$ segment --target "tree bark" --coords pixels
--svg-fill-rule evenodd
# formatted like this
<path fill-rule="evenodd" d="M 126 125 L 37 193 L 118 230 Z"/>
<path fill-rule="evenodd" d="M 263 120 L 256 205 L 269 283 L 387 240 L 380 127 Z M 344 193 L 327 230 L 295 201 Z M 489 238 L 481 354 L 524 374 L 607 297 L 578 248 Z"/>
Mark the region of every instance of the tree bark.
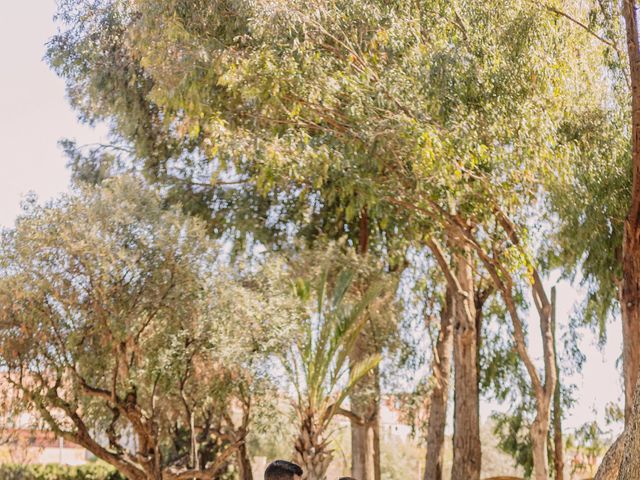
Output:
<path fill-rule="evenodd" d="M 640 478 L 640 469 L 638 465 L 638 445 L 640 434 L 638 427 L 638 394 L 636 390 L 636 404 L 633 397 L 639 377 L 640 361 L 640 49 L 638 35 L 637 2 L 633 0 L 622 0 L 622 14 L 625 24 L 631 83 L 632 129 L 632 187 L 630 208 L 624 226 L 622 256 L 622 264 L 623 276 L 620 296 L 623 333 L 623 357 L 625 400 L 625 431 L 611 447 L 602 462 L 595 478 L 599 480 L 608 480 L 614 478 L 618 469 L 620 479 Z"/>
<path fill-rule="evenodd" d="M 371 427 L 373 431 L 373 450 L 374 478 L 376 480 L 381 480 L 381 463 L 380 428 L 379 411 Z M 376 373 L 377 383 L 379 386 L 379 376 L 376 368 Z"/>
<path fill-rule="evenodd" d="M 548 480 L 548 452 L 549 416 L 550 406 L 547 406 L 543 403 L 538 402 L 536 406 L 537 412 L 536 417 L 531 426 L 530 433 L 532 445 L 533 467 L 533 474 L 532 478 L 536 480 Z"/>
<path fill-rule="evenodd" d="M 638 376 L 640 365 L 640 52 L 638 42 L 637 2 L 633 0 L 623 0 L 623 13 L 626 29 L 627 43 L 630 66 L 632 106 L 632 157 L 633 173 L 631 206 L 625 223 L 623 243 L 623 274 L 621 300 L 623 329 L 623 352 L 625 391 L 625 419 L 628 424 L 633 406 L 633 394 Z"/>
<path fill-rule="evenodd" d="M 239 445 L 237 455 L 237 462 L 239 470 L 239 480 L 253 480 L 252 466 L 248 451 L 246 444 L 244 442 Z"/>
<path fill-rule="evenodd" d="M 314 415 L 309 412 L 301 418 L 300 431 L 294 446 L 294 456 L 295 460 L 303 469 L 304 473 L 301 480 L 326 480 L 326 474 L 332 459 L 332 453 L 327 447 L 327 443 L 319 429 L 316 423 Z"/>
<path fill-rule="evenodd" d="M 482 345 L 483 312 L 484 305 L 486 298 L 481 290 L 477 289 L 474 296 L 475 314 L 476 342 L 476 368 L 478 381 L 480 381 L 480 375 L 481 367 L 480 360 L 481 360 L 480 353 Z"/>
<path fill-rule="evenodd" d="M 551 416 L 551 405 L 556 387 L 557 378 L 555 345 L 551 319 L 552 307 L 546 295 L 539 272 L 534 267 L 533 272 L 534 281 L 532 287 L 532 292 L 537 311 L 538 311 L 543 348 L 544 366 L 544 382 L 541 381 L 529 356 L 521 334 L 517 335 L 521 338 L 521 357 L 528 366 L 529 374 L 531 378 L 536 400 L 536 416 L 531 427 L 531 436 L 533 451 L 533 479 L 538 480 L 547 480 L 549 476 L 548 453 L 548 441 Z M 522 327 L 521 323 L 518 318 L 518 329 Z M 514 316 L 518 316 L 514 307 Z"/>
<path fill-rule="evenodd" d="M 366 424 L 362 425 L 352 422 L 351 423 L 351 442 L 352 456 L 351 477 L 358 479 L 365 479 L 369 480 L 373 479 L 375 475 L 373 453 L 374 449 L 373 434 L 373 430 Z"/>
<path fill-rule="evenodd" d="M 623 250 L 623 281 L 621 299 L 622 306 L 623 344 L 624 383 L 625 393 L 625 424 L 629 424 L 634 402 L 633 396 L 635 384 L 637 380 L 640 366 L 640 243 L 640 229 L 627 219 L 625 223 L 625 230 Z"/>
<path fill-rule="evenodd" d="M 445 304 L 441 312 L 440 329 L 434 356 L 433 376 L 435 385 L 431 394 L 427 436 L 427 449 L 425 465 L 424 480 L 442 480 L 443 476 L 444 446 L 448 398 L 450 381 L 451 358 L 453 347 L 453 328 L 452 324 L 453 306 L 453 296 L 451 287 L 447 287 L 445 298 Z"/>
<path fill-rule="evenodd" d="M 556 370 L 556 387 L 554 391 L 553 410 L 554 456 L 554 460 L 555 480 L 564 480 L 564 448 L 562 432 L 562 410 L 561 401 L 560 378 L 557 356 L 556 316 L 556 286 L 551 288 L 551 324 L 554 346 L 554 362 Z"/>
<path fill-rule="evenodd" d="M 454 358 L 455 372 L 454 381 L 455 391 L 453 455 L 452 480 L 476 480 L 480 479 L 481 463 L 481 453 L 479 421 L 479 404 L 477 366 L 477 341 L 475 320 L 474 287 L 471 252 L 467 245 L 454 255 L 455 273 L 459 289 L 453 300 L 454 314 Z"/>
<path fill-rule="evenodd" d="M 379 371 L 377 367 L 354 387 L 350 396 L 351 402 L 351 411 L 358 417 L 364 420 L 364 424 L 351 420 L 351 445 L 352 455 L 351 476 L 359 480 L 380 480 L 380 446 L 379 413 L 380 392 L 379 381 Z M 368 212 L 363 207 L 358 224 L 358 253 L 364 257 L 368 254 L 370 232 Z M 350 360 L 353 366 L 376 351 L 365 331 L 358 339 Z"/>
<path fill-rule="evenodd" d="M 631 414 L 630 419 L 626 426 L 626 434 L 624 437 L 624 447 L 619 474 L 618 480 L 635 480 L 640 479 L 640 386 L 640 382 L 637 382 L 635 390 L 635 399 Z"/>
<path fill-rule="evenodd" d="M 617 480 L 624 450 L 624 439 L 625 437 L 624 432 L 612 445 L 606 453 L 602 461 L 594 478 L 594 480 Z"/>
<path fill-rule="evenodd" d="M 351 411 L 364 421 L 358 422 L 351 419 L 351 438 L 352 460 L 351 476 L 359 480 L 376 480 L 376 431 L 378 427 L 379 397 L 379 381 L 377 368 L 362 379 L 350 395 L 351 401 Z M 351 357 L 352 364 L 356 364 L 371 354 L 369 340 L 362 334 L 357 341 Z"/>
<path fill-rule="evenodd" d="M 504 290 L 505 296 L 513 320 L 516 343 L 516 347 L 530 377 L 536 401 L 535 405 L 536 415 L 530 430 L 533 454 L 533 479 L 538 480 L 548 480 L 549 476 L 548 453 L 548 442 L 551 414 L 551 404 L 553 399 L 557 378 L 555 362 L 555 346 L 551 323 L 551 304 L 548 299 L 538 271 L 534 267 L 533 276 L 532 293 L 539 317 L 541 335 L 542 339 L 545 377 L 542 382 L 527 350 L 521 321 L 518 315 L 512 294 Z M 513 291 L 512 283 L 510 279 L 509 292 Z"/>

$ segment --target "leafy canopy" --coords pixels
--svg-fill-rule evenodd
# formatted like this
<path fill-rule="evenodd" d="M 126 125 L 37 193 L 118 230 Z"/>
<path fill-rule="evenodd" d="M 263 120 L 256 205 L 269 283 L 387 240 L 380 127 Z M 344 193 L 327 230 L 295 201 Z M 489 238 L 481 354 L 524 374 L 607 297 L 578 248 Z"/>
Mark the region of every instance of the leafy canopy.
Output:
<path fill-rule="evenodd" d="M 259 368 L 265 357 L 287 338 L 294 305 L 282 291 L 277 269 L 240 278 L 217 265 L 218 249 L 208 236 L 203 223 L 172 208 L 166 209 L 159 194 L 129 176 L 110 180 L 101 187 L 88 187 L 43 207 L 33 205 L 18 219 L 15 229 L 3 232 L 0 247 L 0 363 L 3 384 L 17 392 L 22 411 L 34 411 L 55 433 L 80 444 L 131 478 L 150 478 L 160 470 L 166 478 L 198 478 L 218 472 L 246 434 L 246 426 L 235 426 L 230 414 L 244 410 L 266 373 Z M 132 433 L 138 438 L 134 447 L 129 444 Z M 106 434 L 109 446 L 104 446 L 100 432 Z M 198 444 L 197 457 L 192 448 L 193 441 Z"/>

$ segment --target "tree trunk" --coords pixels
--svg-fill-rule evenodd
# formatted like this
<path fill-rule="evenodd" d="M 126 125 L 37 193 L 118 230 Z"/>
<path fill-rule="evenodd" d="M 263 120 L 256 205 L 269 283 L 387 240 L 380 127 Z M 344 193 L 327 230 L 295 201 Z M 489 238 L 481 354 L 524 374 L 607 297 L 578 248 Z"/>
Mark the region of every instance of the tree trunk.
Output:
<path fill-rule="evenodd" d="M 358 480 L 380 480 L 380 447 L 379 414 L 380 389 L 379 384 L 379 371 L 377 367 L 354 387 L 350 396 L 351 402 L 351 411 L 365 421 L 363 425 L 351 419 L 351 442 L 352 458 L 351 475 Z M 365 207 L 361 213 L 358 226 L 358 253 L 364 257 L 368 252 L 370 231 L 369 230 L 369 217 Z M 357 363 L 376 352 L 370 338 L 363 332 L 358 339 L 350 360 L 352 365 Z"/>
<path fill-rule="evenodd" d="M 532 446 L 533 468 L 533 473 L 532 478 L 535 480 L 548 480 L 549 469 L 548 464 L 548 445 L 549 423 L 549 414 L 550 406 L 542 404 L 538 401 L 536 408 L 538 412 L 534 421 L 531 426 L 530 433 Z"/>
<path fill-rule="evenodd" d="M 352 456 L 351 477 L 358 479 L 366 479 L 370 480 L 374 479 L 375 474 L 374 463 L 374 446 L 373 431 L 368 424 L 361 425 L 351 421 L 351 442 Z"/>
<path fill-rule="evenodd" d="M 623 250 L 623 280 L 621 300 L 622 321 L 623 327 L 623 353 L 625 400 L 625 424 L 630 424 L 633 405 L 633 397 L 634 387 L 638 378 L 638 370 L 640 366 L 640 255 L 640 230 L 627 219 L 625 226 Z"/>
<path fill-rule="evenodd" d="M 462 251 L 454 255 L 455 273 L 460 289 L 454 297 L 454 338 L 455 392 L 453 456 L 452 480 L 478 480 L 480 476 L 481 464 L 481 451 L 479 425 L 479 404 L 477 366 L 477 338 L 476 334 L 472 260 L 471 253 L 468 246 L 464 246 Z"/>
<path fill-rule="evenodd" d="M 624 440 L 625 436 L 624 432 L 612 445 L 606 453 L 593 480 L 617 480 L 624 450 Z"/>
<path fill-rule="evenodd" d="M 625 224 L 625 230 L 623 250 L 623 280 L 621 300 L 622 305 L 623 343 L 623 353 L 625 400 L 625 424 L 629 424 L 634 402 L 633 394 L 639 371 L 640 363 L 640 259 L 640 230 L 627 220 Z"/>
<path fill-rule="evenodd" d="M 629 421 L 626 426 L 626 434 L 624 440 L 624 449 L 618 479 L 621 480 L 635 480 L 640 479 L 640 386 L 640 382 L 637 382 L 635 390 L 635 400 Z"/>
<path fill-rule="evenodd" d="M 557 352 L 556 317 L 556 286 L 551 288 L 551 324 L 554 346 L 554 362 L 556 370 L 556 387 L 554 391 L 553 410 L 554 456 L 554 460 L 555 480 L 564 480 L 564 448 L 562 432 L 562 411 L 561 400 L 560 377 L 560 371 L 558 367 Z"/>
<path fill-rule="evenodd" d="M 237 463 L 239 470 L 239 480 L 253 480 L 252 466 L 248 451 L 246 443 L 242 442 L 238 448 L 237 457 Z"/>
<path fill-rule="evenodd" d="M 524 364 L 530 379 L 535 398 L 536 415 L 530 430 L 530 436 L 532 444 L 533 464 L 533 479 L 538 480 L 548 480 L 549 476 L 548 453 L 548 442 L 551 413 L 551 407 L 557 380 L 555 347 L 551 316 L 552 312 L 552 305 L 548 298 L 539 272 L 536 268 L 532 269 L 533 282 L 531 286 L 533 299 L 539 318 L 539 326 L 542 340 L 544 367 L 544 381 L 542 381 L 535 365 L 527 350 L 527 345 L 523 325 L 519 315 L 514 295 L 514 282 L 505 268 L 500 269 L 504 280 L 499 275 L 490 259 L 486 259 L 485 264 L 490 271 L 494 280 L 502 291 L 504 300 L 513 322 L 515 345 L 520 358 Z M 521 245 L 519 237 L 513 224 L 505 215 L 500 214 L 498 218 L 514 245 Z"/>
<path fill-rule="evenodd" d="M 638 36 L 637 4 L 636 0 L 622 0 L 622 14 L 625 24 L 631 83 L 632 117 L 632 185 L 630 209 L 624 225 L 622 256 L 623 277 L 620 297 L 623 333 L 623 357 L 625 400 L 625 431 L 612 446 L 605 456 L 595 478 L 599 480 L 608 480 L 614 477 L 618 469 L 620 479 L 640 478 L 640 470 L 638 466 L 638 442 L 640 438 L 640 432 L 638 428 L 638 406 L 634 402 L 633 394 L 639 379 L 640 359 L 640 49 Z M 636 403 L 640 400 L 636 391 Z"/>
<path fill-rule="evenodd" d="M 327 443 L 318 429 L 313 415 L 309 413 L 301 417 L 300 431 L 294 446 L 294 454 L 295 462 L 299 464 L 304 470 L 302 480 L 326 480 L 326 474 L 332 459 L 332 453 L 327 447 Z"/>
<path fill-rule="evenodd" d="M 640 182 L 640 52 L 638 42 L 638 26 L 636 10 L 637 5 L 635 0 L 623 0 L 623 15 L 625 22 L 631 78 L 632 96 L 632 161 L 633 167 L 632 194 L 630 210 L 625 223 L 623 243 L 623 275 L 621 299 L 623 330 L 623 350 L 625 393 L 625 420 L 627 424 L 633 407 L 633 394 L 638 376 L 640 365 Z"/>
<path fill-rule="evenodd" d="M 373 447 L 374 451 L 373 453 L 374 475 L 374 480 L 381 480 L 381 462 L 380 429 L 379 412 L 378 412 L 371 427 L 373 431 Z M 376 372 L 377 383 L 379 386 L 379 377 L 377 369 Z"/>
<path fill-rule="evenodd" d="M 543 348 L 545 378 L 542 385 L 524 345 L 521 348 L 523 356 L 527 358 L 531 371 L 529 372 L 534 389 L 536 401 L 536 416 L 531 427 L 531 437 L 533 452 L 533 479 L 538 480 L 548 480 L 549 476 L 548 453 L 548 443 L 551 415 L 551 406 L 556 388 L 557 378 L 555 344 L 553 329 L 552 306 L 546 295 L 539 272 L 535 268 L 533 272 L 534 282 L 532 286 L 532 294 L 538 311 Z"/>
<path fill-rule="evenodd" d="M 453 347 L 452 323 L 453 305 L 452 290 L 449 286 L 446 291 L 445 304 L 441 312 L 440 330 L 435 351 L 433 374 L 435 384 L 430 397 L 430 405 L 427 436 L 427 449 L 424 476 L 424 480 L 442 480 L 443 476 L 444 446 L 451 364 L 451 358 Z"/>
<path fill-rule="evenodd" d="M 352 391 L 350 396 L 351 402 L 351 411 L 364 421 L 362 423 L 351 420 L 351 438 L 352 460 L 351 476 L 359 480 L 376 480 L 376 433 L 378 421 L 379 401 L 379 380 L 378 369 L 376 368 L 362 379 Z M 351 357 L 352 364 L 356 364 L 371 354 L 368 339 L 362 334 L 357 341 Z"/>
<path fill-rule="evenodd" d="M 488 292 L 483 292 L 479 289 L 474 293 L 475 317 L 476 339 L 476 367 L 478 382 L 480 381 L 481 364 L 480 363 L 481 358 L 480 353 L 482 345 L 483 312 L 485 302 L 488 296 Z"/>

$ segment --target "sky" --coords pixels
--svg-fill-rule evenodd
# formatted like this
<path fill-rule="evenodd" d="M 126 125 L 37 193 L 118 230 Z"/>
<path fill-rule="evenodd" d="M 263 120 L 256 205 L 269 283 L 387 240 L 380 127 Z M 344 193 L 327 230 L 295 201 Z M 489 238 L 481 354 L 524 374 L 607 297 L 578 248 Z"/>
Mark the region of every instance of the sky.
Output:
<path fill-rule="evenodd" d="M 73 138 L 81 145 L 104 141 L 105 128 L 93 129 L 78 122 L 65 97 L 63 81 L 51 71 L 43 60 L 46 42 L 56 31 L 53 19 L 55 0 L 20 0 L 5 2 L 0 20 L 0 57 L 2 61 L 0 72 L 0 227 L 11 227 L 20 209 L 20 202 L 28 192 L 34 192 L 42 202 L 69 190 L 69 173 L 66 168 L 66 159 L 57 143 L 61 138 Z M 619 319 L 614 319 L 608 327 L 608 340 L 603 349 L 596 348 L 596 337 L 585 329 L 579 342 L 580 348 L 587 357 L 582 373 L 564 380 L 575 384 L 577 403 L 568 414 L 564 426 L 569 431 L 595 419 L 603 421 L 605 405 L 609 402 L 620 402 L 622 398 L 620 370 L 615 367 L 621 351 L 621 328 Z M 573 287 L 566 282 L 559 282 L 558 287 L 558 302 L 557 315 L 560 332 L 562 332 L 581 297 L 579 289 Z M 541 344 L 534 315 L 529 324 L 531 351 L 541 365 Z M 502 407 L 483 400 L 480 415 L 485 419 L 494 410 Z M 554 278 L 546 282 L 549 288 L 556 283 Z"/>
<path fill-rule="evenodd" d="M 3 12 L 0 16 L 0 57 L 2 61 L 0 74 L 0 226 L 10 226 L 19 210 L 21 198 L 31 190 L 45 201 L 68 188 L 69 174 L 65 167 L 66 159 L 57 143 L 62 138 L 76 138 L 80 144 L 98 142 L 102 133 L 78 123 L 65 98 L 63 81 L 54 74 L 42 60 L 45 52 L 45 43 L 55 32 L 55 25 L 52 19 L 55 8 L 55 0 L 21 0 L 4 2 Z"/>

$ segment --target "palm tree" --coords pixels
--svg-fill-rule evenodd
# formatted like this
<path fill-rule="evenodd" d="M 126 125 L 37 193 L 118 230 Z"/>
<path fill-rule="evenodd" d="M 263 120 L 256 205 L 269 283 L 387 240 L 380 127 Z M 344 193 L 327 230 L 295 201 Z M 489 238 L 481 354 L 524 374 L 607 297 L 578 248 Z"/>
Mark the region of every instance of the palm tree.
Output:
<path fill-rule="evenodd" d="M 330 441 L 329 426 L 334 416 L 342 411 L 342 405 L 354 386 L 380 362 L 380 355 L 370 356 L 354 366 L 349 367 L 349 356 L 353 349 L 357 338 L 367 322 L 367 309 L 381 292 L 381 284 L 375 284 L 365 292 L 359 300 L 349 301 L 347 296 L 355 274 L 347 269 L 339 273 L 330 292 L 327 269 L 325 269 L 317 285 L 313 287 L 307 281 L 298 281 L 296 285 L 298 294 L 304 301 L 316 296 L 313 308 L 304 318 L 301 334 L 288 351 L 281 357 L 282 363 L 296 389 L 296 397 L 293 403 L 298 419 L 299 430 L 295 442 L 295 460 L 304 468 L 303 480 L 325 480 L 328 467 L 332 459 L 332 452 L 329 446 Z"/>

